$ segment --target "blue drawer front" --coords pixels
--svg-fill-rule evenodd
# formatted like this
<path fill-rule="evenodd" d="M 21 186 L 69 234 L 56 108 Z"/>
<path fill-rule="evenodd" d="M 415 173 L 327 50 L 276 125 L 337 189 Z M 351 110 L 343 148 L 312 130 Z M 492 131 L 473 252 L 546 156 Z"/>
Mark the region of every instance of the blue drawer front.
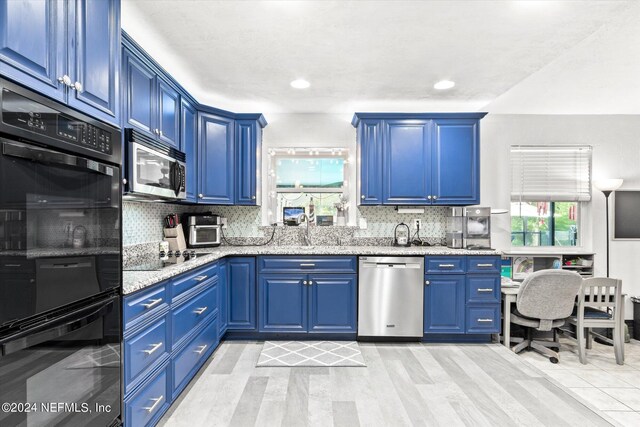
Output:
<path fill-rule="evenodd" d="M 218 264 L 216 261 L 215 263 L 206 265 L 205 267 L 190 272 L 182 275 L 174 279 L 172 283 L 172 293 L 173 301 L 183 296 L 181 295 L 186 292 L 203 283 L 217 277 L 218 268 Z"/>
<path fill-rule="evenodd" d="M 167 314 L 159 319 L 136 334 L 125 339 L 124 359 L 125 379 L 125 393 L 129 393 L 142 373 L 164 355 L 168 354 L 169 332 Z"/>
<path fill-rule="evenodd" d="M 141 427 L 149 425 L 154 425 L 162 414 L 168 409 L 171 399 L 169 382 L 170 376 L 168 372 L 169 366 L 167 362 L 167 366 L 160 371 L 135 394 L 125 401 L 125 426 L 136 427 Z"/>
<path fill-rule="evenodd" d="M 142 320 L 147 314 L 151 315 L 160 311 L 168 306 L 166 283 L 155 285 L 150 289 L 128 296 L 124 297 L 124 329 L 127 330 L 134 324 Z"/>
<path fill-rule="evenodd" d="M 427 256 L 425 259 L 425 265 L 426 273 L 433 273 L 444 274 L 448 273 L 455 274 L 466 273 L 466 264 L 464 256 L 442 256 L 438 257 L 434 256 Z"/>
<path fill-rule="evenodd" d="M 500 324 L 500 306 L 495 304 L 489 305 L 467 306 L 466 313 L 466 333 L 484 333 L 488 334 L 493 333 L 500 333 L 501 329 Z"/>
<path fill-rule="evenodd" d="M 500 274 L 501 266 L 501 258 L 498 256 L 470 256 L 467 258 L 468 262 L 468 269 L 467 269 L 469 273 L 485 273 Z"/>
<path fill-rule="evenodd" d="M 172 361 L 173 375 L 174 397 L 181 391 L 195 374 L 194 369 L 201 366 L 218 344 L 218 322 L 215 316 L 213 320 L 203 330 L 176 355 Z"/>
<path fill-rule="evenodd" d="M 357 269 L 357 261 L 356 257 L 335 257 L 327 256 L 323 257 L 313 256 L 308 257 L 292 256 L 281 257 L 269 256 L 265 256 L 258 259 L 258 272 L 263 273 L 309 272 L 314 273 L 330 272 L 333 273 L 356 273 Z"/>
<path fill-rule="evenodd" d="M 499 276 L 485 275 L 467 275 L 467 302 L 472 303 L 500 303 L 500 293 L 501 279 Z"/>
<path fill-rule="evenodd" d="M 211 315 L 217 312 L 218 308 L 218 303 L 217 299 L 218 295 L 217 281 L 213 286 L 209 287 L 204 291 L 192 297 L 186 302 L 172 311 L 172 343 L 174 349 L 181 339 Z"/>

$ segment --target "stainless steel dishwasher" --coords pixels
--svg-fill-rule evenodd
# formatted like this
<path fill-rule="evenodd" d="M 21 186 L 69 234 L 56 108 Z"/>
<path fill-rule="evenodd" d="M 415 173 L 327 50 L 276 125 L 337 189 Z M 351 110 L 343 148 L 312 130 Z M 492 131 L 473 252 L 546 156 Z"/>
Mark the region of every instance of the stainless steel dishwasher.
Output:
<path fill-rule="evenodd" d="M 424 257 L 360 257 L 359 262 L 358 333 L 358 337 L 410 337 L 421 338 L 423 334 Z"/>

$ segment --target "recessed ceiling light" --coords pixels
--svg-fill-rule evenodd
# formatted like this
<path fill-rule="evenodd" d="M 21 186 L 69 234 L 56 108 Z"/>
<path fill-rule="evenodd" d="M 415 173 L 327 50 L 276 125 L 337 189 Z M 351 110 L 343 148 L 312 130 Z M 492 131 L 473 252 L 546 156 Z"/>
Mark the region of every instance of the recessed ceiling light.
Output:
<path fill-rule="evenodd" d="M 309 87 L 311 85 L 310 84 L 307 80 L 301 79 L 296 79 L 290 83 L 291 87 L 298 89 L 305 89 Z"/>
<path fill-rule="evenodd" d="M 434 84 L 434 88 L 440 90 L 444 90 L 452 88 L 455 86 L 455 82 L 448 80 L 442 80 Z"/>

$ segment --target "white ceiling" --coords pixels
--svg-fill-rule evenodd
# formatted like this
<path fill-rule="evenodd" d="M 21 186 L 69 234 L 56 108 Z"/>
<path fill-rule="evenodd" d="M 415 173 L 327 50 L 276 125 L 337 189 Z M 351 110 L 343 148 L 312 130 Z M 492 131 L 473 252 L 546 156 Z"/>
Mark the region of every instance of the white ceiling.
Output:
<path fill-rule="evenodd" d="M 297 112 L 353 113 L 357 111 L 488 111 L 506 113 L 640 113 L 640 86 L 635 82 L 640 74 L 640 8 L 637 1 L 234 1 L 165 0 L 122 0 L 122 27 L 201 102 L 231 111 L 272 113 Z M 455 89 L 437 92 L 432 85 L 441 79 L 455 80 Z M 310 89 L 296 91 L 288 83 L 299 77 L 311 81 Z"/>

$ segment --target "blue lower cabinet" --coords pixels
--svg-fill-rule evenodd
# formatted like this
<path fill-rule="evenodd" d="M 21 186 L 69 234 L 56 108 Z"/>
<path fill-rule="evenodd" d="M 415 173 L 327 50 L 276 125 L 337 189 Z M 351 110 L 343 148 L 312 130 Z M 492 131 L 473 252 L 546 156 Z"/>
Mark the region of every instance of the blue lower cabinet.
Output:
<path fill-rule="evenodd" d="M 331 274 L 325 275 L 309 275 L 310 290 L 309 301 L 309 332 L 338 333 L 357 333 L 357 277 L 354 273 L 349 275 Z"/>
<path fill-rule="evenodd" d="M 218 302 L 219 309 L 218 322 L 219 337 L 221 340 L 227 331 L 228 323 L 228 293 L 227 260 L 222 258 L 219 262 L 218 279 L 218 295 L 219 293 Z"/>
<path fill-rule="evenodd" d="M 170 375 L 170 365 L 168 359 L 160 369 L 154 372 L 141 388 L 129 397 L 125 399 L 125 426 L 135 427 L 139 427 L 155 425 L 159 419 L 170 406 L 171 398 Z"/>
<path fill-rule="evenodd" d="M 236 257 L 228 259 L 227 264 L 228 302 L 228 330 L 256 330 L 256 261 L 254 257 Z"/>
<path fill-rule="evenodd" d="M 500 333 L 501 327 L 500 304 L 484 305 L 468 305 L 466 309 L 466 333 L 478 333 L 487 334 Z"/>
<path fill-rule="evenodd" d="M 211 315 L 216 315 L 218 310 L 218 288 L 219 284 L 217 280 L 202 292 L 196 295 L 172 310 L 172 337 L 173 349 L 179 346 L 182 339 L 192 330 L 197 327 L 211 317 Z"/>
<path fill-rule="evenodd" d="M 500 298 L 501 280 L 500 276 L 490 275 L 473 275 L 469 274 L 467 277 L 467 303 L 500 303 Z"/>
<path fill-rule="evenodd" d="M 308 323 L 307 302 L 309 285 L 306 274 L 297 274 L 273 275 L 260 275 L 259 282 L 259 332 L 266 332 L 275 331 L 282 332 L 307 332 Z"/>
<path fill-rule="evenodd" d="M 214 315 L 213 321 L 207 324 L 201 332 L 173 356 L 172 360 L 173 384 L 173 397 L 175 398 L 186 386 L 216 347 L 218 343 L 218 326 L 217 319 Z"/>
<path fill-rule="evenodd" d="M 466 275 L 449 275 L 441 274 L 439 275 L 425 275 L 424 309 L 424 333 L 443 333 L 452 334 L 465 332 L 465 311 L 466 297 L 465 293 Z"/>
<path fill-rule="evenodd" d="M 164 356 L 170 353 L 170 341 L 169 314 L 165 314 L 142 329 L 133 333 L 124 339 L 124 373 L 125 393 L 127 393 L 142 380 L 142 374 L 153 366 Z"/>

